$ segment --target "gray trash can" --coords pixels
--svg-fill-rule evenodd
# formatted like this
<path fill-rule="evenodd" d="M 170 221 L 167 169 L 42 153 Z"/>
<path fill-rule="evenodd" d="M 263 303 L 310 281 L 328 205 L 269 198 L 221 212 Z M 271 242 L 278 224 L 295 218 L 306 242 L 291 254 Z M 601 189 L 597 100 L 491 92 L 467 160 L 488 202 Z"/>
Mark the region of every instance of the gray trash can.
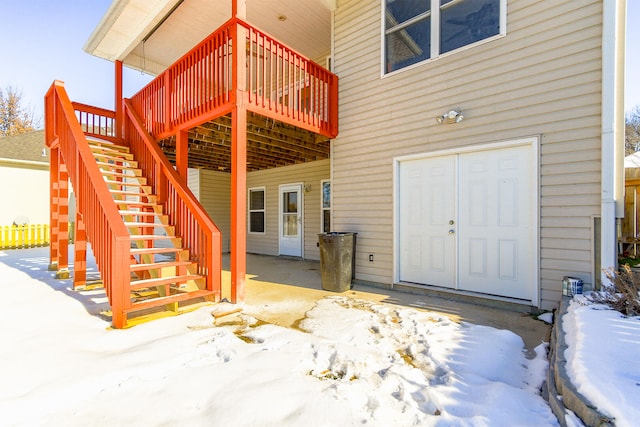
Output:
<path fill-rule="evenodd" d="M 351 282 L 355 275 L 355 255 L 356 233 L 334 232 L 319 234 L 320 259 L 321 269 L 322 289 L 337 292 L 343 292 L 351 289 Z"/>

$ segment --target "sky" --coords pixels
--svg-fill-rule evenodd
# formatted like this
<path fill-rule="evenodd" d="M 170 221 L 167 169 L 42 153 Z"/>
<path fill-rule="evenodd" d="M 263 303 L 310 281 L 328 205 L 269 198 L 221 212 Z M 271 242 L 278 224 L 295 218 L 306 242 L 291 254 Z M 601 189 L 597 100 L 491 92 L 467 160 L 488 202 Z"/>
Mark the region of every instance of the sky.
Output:
<path fill-rule="evenodd" d="M 38 117 L 42 117 L 43 96 L 54 80 L 62 80 L 72 100 L 99 107 L 113 109 L 114 99 L 113 89 L 114 67 L 112 63 L 85 53 L 82 48 L 108 8 L 111 0 L 65 0 L 61 1 L 41 0 L 0 0 L 0 55 L 0 89 L 10 86 L 22 92 L 23 105 L 29 108 Z M 625 111 L 629 110 L 640 103 L 640 53 L 638 49 L 640 43 L 640 0 L 628 0 L 628 23 L 635 23 L 627 26 L 627 56 L 625 99 Z M 125 68 L 123 93 L 125 97 L 130 97 L 143 87 L 150 80 L 149 76 Z"/>

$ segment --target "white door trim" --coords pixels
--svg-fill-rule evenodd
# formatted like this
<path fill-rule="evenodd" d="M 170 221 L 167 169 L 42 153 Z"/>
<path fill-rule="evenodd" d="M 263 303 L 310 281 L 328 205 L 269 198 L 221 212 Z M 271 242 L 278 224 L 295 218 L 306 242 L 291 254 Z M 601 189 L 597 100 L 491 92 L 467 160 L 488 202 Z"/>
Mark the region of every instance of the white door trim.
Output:
<path fill-rule="evenodd" d="M 393 213 L 393 283 L 400 283 L 400 250 L 399 246 L 400 228 L 399 218 L 400 192 L 400 165 L 403 161 L 424 159 L 434 157 L 446 156 L 473 152 L 484 151 L 526 145 L 531 147 L 533 165 L 530 177 L 534 191 L 531 195 L 534 213 L 532 223 L 534 244 L 532 249 L 532 269 L 534 273 L 533 283 L 536 284 L 532 290 L 531 304 L 540 307 L 540 293 L 541 289 L 540 278 L 540 169 L 539 150 L 540 136 L 531 136 L 517 139 L 442 150 L 397 157 L 393 158 L 393 198 L 394 202 Z"/>
<path fill-rule="evenodd" d="M 290 184 L 283 184 L 279 185 L 278 198 L 278 233 L 279 255 L 298 256 L 304 258 L 304 198 L 303 183 L 292 183 Z M 283 200 L 282 196 L 284 191 L 297 191 L 299 195 L 298 208 L 298 230 L 300 242 L 298 251 L 296 247 L 296 253 L 293 254 L 285 250 L 283 250 L 283 223 L 282 219 L 283 215 Z"/>

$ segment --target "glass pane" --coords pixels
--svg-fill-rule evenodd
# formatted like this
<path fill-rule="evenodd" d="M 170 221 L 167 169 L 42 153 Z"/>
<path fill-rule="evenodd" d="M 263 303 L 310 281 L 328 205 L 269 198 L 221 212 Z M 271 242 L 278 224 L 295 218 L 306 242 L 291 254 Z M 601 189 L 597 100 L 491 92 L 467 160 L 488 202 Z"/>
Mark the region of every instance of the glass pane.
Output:
<path fill-rule="evenodd" d="M 329 232 L 330 232 L 331 228 L 330 227 L 330 211 L 328 210 L 323 210 L 323 229 L 322 231 L 326 233 Z"/>
<path fill-rule="evenodd" d="M 297 192 L 284 192 L 283 195 L 283 213 L 297 213 L 298 211 Z"/>
<path fill-rule="evenodd" d="M 250 205 L 249 209 L 252 210 L 260 210 L 264 209 L 264 190 L 251 190 L 250 193 Z"/>
<path fill-rule="evenodd" d="M 250 232 L 263 232 L 265 231 L 264 224 L 264 212 L 250 212 Z"/>
<path fill-rule="evenodd" d="M 330 188 L 331 188 L 330 182 L 323 182 L 322 185 L 322 207 L 325 208 L 330 208 L 331 198 Z"/>
<path fill-rule="evenodd" d="M 431 20 L 427 18 L 404 28 L 386 35 L 385 45 L 386 47 L 386 72 L 391 72 L 405 67 L 430 58 L 430 34 Z"/>
<path fill-rule="evenodd" d="M 298 223 L 296 214 L 284 214 L 283 217 L 283 236 L 297 236 L 298 234 L 297 225 Z"/>
<path fill-rule="evenodd" d="M 430 0 L 386 0 L 386 14 L 385 12 L 386 29 L 390 29 L 397 25 L 402 23 L 419 15 L 429 11 L 430 9 Z"/>
<path fill-rule="evenodd" d="M 440 34 L 441 42 L 440 53 L 444 53 L 481 40 L 499 34 L 500 30 L 500 0 L 466 0 L 468 1 L 456 2 L 449 4 L 444 4 L 441 8 L 441 17 L 440 15 L 441 29 Z"/>

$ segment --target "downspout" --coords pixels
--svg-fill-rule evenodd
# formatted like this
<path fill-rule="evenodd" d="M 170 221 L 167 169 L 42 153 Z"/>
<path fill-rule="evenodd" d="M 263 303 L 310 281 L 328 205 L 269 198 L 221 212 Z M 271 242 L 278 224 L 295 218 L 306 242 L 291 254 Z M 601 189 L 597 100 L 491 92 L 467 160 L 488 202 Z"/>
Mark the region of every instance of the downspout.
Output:
<path fill-rule="evenodd" d="M 626 19 L 626 0 L 604 0 L 603 5 L 602 57 L 602 107 L 601 140 L 601 260 L 600 267 L 602 284 L 609 284 L 604 269 L 617 268 L 617 223 L 616 219 L 623 216 L 624 208 L 623 204 L 624 174 L 623 164 L 624 148 L 624 46 Z"/>

